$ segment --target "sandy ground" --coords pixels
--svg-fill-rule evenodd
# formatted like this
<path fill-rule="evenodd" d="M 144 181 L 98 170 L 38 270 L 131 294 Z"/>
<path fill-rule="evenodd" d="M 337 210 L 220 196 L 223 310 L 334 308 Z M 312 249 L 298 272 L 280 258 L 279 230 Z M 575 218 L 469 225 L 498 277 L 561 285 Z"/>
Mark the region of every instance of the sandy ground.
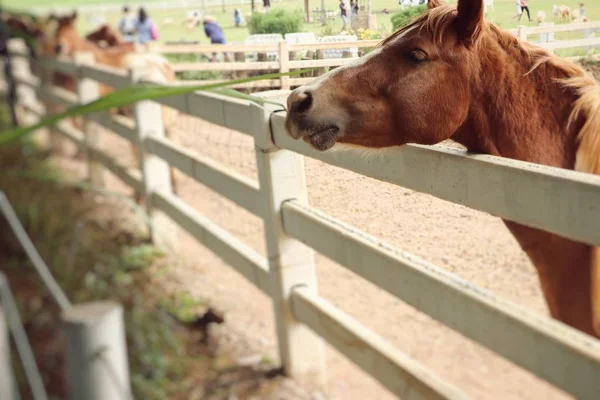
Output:
<path fill-rule="evenodd" d="M 540 313 L 547 314 L 534 269 L 500 219 L 425 195 L 371 179 L 307 158 L 306 163 L 310 204 L 343 221 L 417 255 L 509 300 Z M 498 356 L 447 328 L 317 253 L 317 270 L 320 294 L 334 304 L 382 336 L 395 346 L 424 364 L 477 399 L 565 399 L 569 396 Z M 277 347 L 271 301 L 206 249 L 182 232 L 179 252 L 171 277 L 164 283 L 175 289 L 186 290 L 225 311 L 226 323 L 213 331 L 222 345 L 234 347 L 239 356 L 263 355 L 277 360 Z M 177 140 L 188 149 L 214 158 L 225 165 L 256 179 L 256 167 L 251 138 L 194 118 L 183 116 L 179 121 Z M 264 255 L 263 227 L 260 220 L 187 177 L 178 173 L 179 195 L 201 212 L 220 224 L 259 252 Z M 394 398 L 390 393 L 330 347 L 326 351 L 328 382 L 318 393 L 327 398 L 353 400 Z M 107 134 L 106 149 L 124 164 L 131 163 L 129 148 L 123 140 Z M 298 398 L 310 398 L 314 388 L 304 383 L 293 386 Z M 83 172 L 81 161 L 63 157 L 62 165 L 74 172 Z M 121 183 L 111 176 L 107 183 L 112 190 L 127 191 Z M 294 398 L 287 388 L 274 398 Z"/>

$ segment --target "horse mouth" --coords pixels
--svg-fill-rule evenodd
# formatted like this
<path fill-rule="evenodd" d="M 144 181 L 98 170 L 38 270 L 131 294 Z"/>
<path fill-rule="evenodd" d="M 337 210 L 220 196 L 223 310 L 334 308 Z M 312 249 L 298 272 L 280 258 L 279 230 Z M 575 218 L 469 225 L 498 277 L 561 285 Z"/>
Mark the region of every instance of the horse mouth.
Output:
<path fill-rule="evenodd" d="M 303 137 L 303 140 L 315 149 L 321 151 L 325 151 L 329 149 L 335 145 L 340 136 L 340 128 L 336 125 L 328 125 L 314 133 Z"/>

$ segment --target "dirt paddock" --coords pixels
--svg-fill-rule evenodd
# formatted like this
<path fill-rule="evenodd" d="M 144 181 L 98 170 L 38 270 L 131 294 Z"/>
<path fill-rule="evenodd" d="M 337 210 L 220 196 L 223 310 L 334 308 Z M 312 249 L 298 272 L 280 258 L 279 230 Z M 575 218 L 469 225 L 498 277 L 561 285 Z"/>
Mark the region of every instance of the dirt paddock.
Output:
<path fill-rule="evenodd" d="M 500 219 L 423 194 L 361 176 L 311 159 L 306 160 L 310 204 L 337 218 L 452 272 L 511 301 L 544 315 L 548 313 L 539 288 L 536 271 Z M 463 389 L 475 399 L 565 399 L 570 397 L 529 373 L 447 328 L 317 253 L 317 270 L 320 294 L 399 348 Z M 230 346 L 242 357 L 260 354 L 277 361 L 277 350 L 271 301 L 209 251 L 181 232 L 181 247 L 173 274 L 164 283 L 207 299 L 226 312 L 226 323 L 213 330 L 222 346 Z M 211 157 L 256 180 L 256 166 L 251 138 L 191 117 L 181 116 L 176 139 L 188 149 Z M 179 195 L 198 210 L 227 229 L 259 252 L 264 255 L 263 229 L 260 220 L 182 174 L 178 174 Z M 335 351 L 328 347 L 326 351 L 328 383 L 321 391 L 326 398 L 352 400 L 395 398 L 390 393 Z M 113 135 L 107 135 L 106 149 L 124 164 L 131 162 L 128 145 Z M 64 156 L 61 164 L 72 171 L 83 171 L 81 162 Z M 306 382 L 297 387 L 298 398 L 309 398 L 313 388 Z M 108 180 L 110 189 L 127 190 L 113 177 Z M 272 398 L 290 399 L 290 394 L 274 394 Z"/>

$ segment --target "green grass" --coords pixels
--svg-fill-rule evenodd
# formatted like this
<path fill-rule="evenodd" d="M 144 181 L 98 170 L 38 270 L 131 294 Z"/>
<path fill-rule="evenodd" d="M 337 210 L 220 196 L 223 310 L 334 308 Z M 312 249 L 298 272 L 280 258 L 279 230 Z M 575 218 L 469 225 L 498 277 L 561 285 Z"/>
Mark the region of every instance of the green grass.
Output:
<path fill-rule="evenodd" d="M 65 178 L 30 136 L 7 146 L 0 146 L 0 187 L 6 194 L 29 235 L 60 286 L 74 303 L 103 299 L 113 299 L 124 305 L 128 356 L 135 398 L 157 400 L 186 395 L 190 390 L 182 382 L 199 362 L 208 363 L 202 357 L 190 358 L 186 354 L 197 346 L 177 318 L 180 314 L 189 320 L 197 316 L 198 304 L 205 304 L 185 294 L 169 293 L 156 282 L 169 266 L 163 259 L 163 252 L 148 243 L 147 229 L 139 229 L 140 224 L 120 201 L 105 196 L 103 203 L 97 202 L 98 193 L 79 189 L 71 184 L 64 183 Z M 59 310 L 30 264 L 4 218 L 0 215 L 0 264 L 12 287 L 50 398 L 63 398 L 64 386 L 64 375 L 60 329 Z M 7 109 L 4 103 L 0 103 L 0 133 L 9 127 Z M 174 297 L 173 307 L 177 312 L 174 317 L 165 311 L 163 303 Z M 26 393 L 24 377 L 20 368 L 16 368 L 22 393 Z M 15 354 L 15 366 L 19 365 Z"/>
<path fill-rule="evenodd" d="M 185 17 L 186 13 L 184 9 L 154 11 L 150 12 L 151 16 L 157 23 L 160 29 L 161 40 L 175 41 L 180 40 L 198 40 L 204 43 L 209 43 L 201 27 L 188 31 L 181 22 Z M 250 12 L 250 4 L 246 5 L 231 5 L 226 7 L 226 12 L 223 12 L 220 6 L 207 8 L 206 12 L 216 18 L 223 28 L 228 42 L 241 42 L 248 36 L 248 29 L 244 27 L 236 28 L 233 21 L 233 9 L 239 7 L 244 15 Z M 517 27 L 519 23 L 512 18 L 515 13 L 513 0 L 496 0 L 495 10 L 488 12 L 487 18 L 504 28 L 509 29 Z M 401 9 L 396 0 L 373 0 L 372 10 L 377 15 L 378 27 L 385 31 L 391 30 L 390 16 Z M 34 0 L 8 0 L 3 3 L 9 7 L 27 8 L 32 6 L 69 5 L 80 5 L 94 3 L 122 3 L 116 0 L 91 1 L 85 0 L 60 0 L 51 3 L 46 1 Z M 579 0 L 570 0 L 557 3 L 556 0 L 540 0 L 529 3 L 533 22 L 528 22 L 523 16 L 521 24 L 535 26 L 535 17 L 538 10 L 543 10 L 546 14 L 547 22 L 552 22 L 552 4 L 564 4 L 576 9 Z M 303 0 L 283 0 L 279 2 L 272 1 L 272 9 L 281 8 L 291 11 L 303 12 Z M 587 0 L 586 5 L 586 15 L 591 20 L 600 20 L 600 2 Z M 325 29 L 317 23 L 304 24 L 304 30 L 318 34 Z M 105 14 L 106 20 L 112 24 L 116 24 L 120 17 L 120 12 L 110 12 Z M 89 32 L 93 27 L 83 15 L 80 20 L 80 27 L 83 32 Z M 334 32 L 339 32 L 342 26 L 340 17 L 329 23 Z M 338 4 L 337 0 L 325 0 L 326 9 L 338 10 Z M 320 1 L 314 1 L 309 4 L 311 9 L 320 5 Z M 173 19 L 174 23 L 170 25 L 163 24 L 168 19 Z M 257 7 L 262 9 L 262 1 L 256 0 Z M 387 9 L 391 14 L 382 14 L 382 9 Z M 455 0 L 450 1 L 455 4 Z"/>

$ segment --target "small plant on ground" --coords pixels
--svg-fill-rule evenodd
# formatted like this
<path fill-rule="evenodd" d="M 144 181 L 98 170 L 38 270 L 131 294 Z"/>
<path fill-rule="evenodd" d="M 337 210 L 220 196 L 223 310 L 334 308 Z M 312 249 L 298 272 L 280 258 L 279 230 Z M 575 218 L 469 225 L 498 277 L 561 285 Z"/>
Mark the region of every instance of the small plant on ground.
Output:
<path fill-rule="evenodd" d="M 206 302 L 193 298 L 190 294 L 181 292 L 169 297 L 161 299 L 159 303 L 162 310 L 168 314 L 176 318 L 180 323 L 191 323 L 199 314 L 199 307 L 206 306 Z"/>
<path fill-rule="evenodd" d="M 330 36 L 334 35 L 335 31 L 333 26 L 329 24 L 327 24 L 323 26 L 319 35 L 320 36 Z"/>

